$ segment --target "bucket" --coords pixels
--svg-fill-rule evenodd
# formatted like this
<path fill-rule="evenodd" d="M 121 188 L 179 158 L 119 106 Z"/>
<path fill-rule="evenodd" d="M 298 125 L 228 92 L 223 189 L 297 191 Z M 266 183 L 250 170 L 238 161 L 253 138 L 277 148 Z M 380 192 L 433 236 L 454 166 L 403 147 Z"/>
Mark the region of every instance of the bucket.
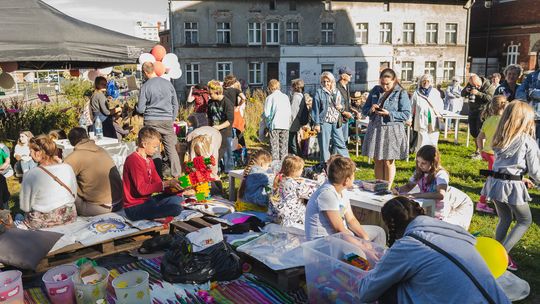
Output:
<path fill-rule="evenodd" d="M 109 271 L 102 267 L 95 267 L 95 270 L 102 276 L 101 280 L 94 284 L 85 284 L 81 281 L 78 270 L 72 277 L 72 280 L 74 284 L 76 300 L 77 304 L 85 304 L 106 303 L 107 289 L 108 283 Z"/>
<path fill-rule="evenodd" d="M 116 304 L 147 304 L 151 303 L 149 284 L 149 276 L 148 272 L 140 270 L 134 270 L 122 274 L 112 281 L 116 296 Z"/>
<path fill-rule="evenodd" d="M 74 285 L 71 276 L 77 271 L 77 267 L 74 265 L 62 265 L 51 269 L 44 274 L 41 280 L 44 282 L 49 298 L 53 304 L 71 304 L 75 303 L 75 298 Z M 55 281 L 54 276 L 65 275 L 65 279 L 63 280 Z"/>
<path fill-rule="evenodd" d="M 0 272 L 0 304 L 24 304 L 24 292 L 22 282 L 22 273 L 17 270 L 10 270 L 12 271 Z"/>

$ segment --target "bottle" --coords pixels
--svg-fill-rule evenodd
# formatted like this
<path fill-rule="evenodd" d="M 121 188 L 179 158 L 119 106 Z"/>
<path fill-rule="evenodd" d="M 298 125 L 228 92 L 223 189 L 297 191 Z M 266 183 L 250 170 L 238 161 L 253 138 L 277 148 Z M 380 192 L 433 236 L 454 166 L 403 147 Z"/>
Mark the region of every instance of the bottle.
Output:
<path fill-rule="evenodd" d="M 99 140 L 103 138 L 103 128 L 101 119 L 97 116 L 94 124 L 95 134 L 96 138 Z"/>

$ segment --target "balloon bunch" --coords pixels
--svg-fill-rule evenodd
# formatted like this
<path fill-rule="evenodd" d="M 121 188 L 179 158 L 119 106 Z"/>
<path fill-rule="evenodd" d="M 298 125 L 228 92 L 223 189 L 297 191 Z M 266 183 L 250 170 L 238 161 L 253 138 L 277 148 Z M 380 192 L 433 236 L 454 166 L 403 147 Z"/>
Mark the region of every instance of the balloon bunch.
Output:
<path fill-rule="evenodd" d="M 111 73 L 113 68 L 111 67 L 106 67 L 108 68 L 97 69 L 85 71 L 83 74 L 83 78 L 93 81 L 99 76 L 103 76 L 107 75 Z M 75 75 L 76 74 L 75 70 L 70 70 L 70 76 L 71 74 L 73 77 L 77 77 L 72 75 Z"/>
<path fill-rule="evenodd" d="M 153 63 L 155 73 L 158 76 L 168 80 L 173 79 L 177 79 L 182 76 L 182 72 L 178 58 L 175 54 L 171 53 L 166 53 L 166 49 L 162 45 L 157 45 L 152 48 L 151 53 L 144 53 L 140 55 L 139 60 L 140 65 L 146 63 L 144 62 L 149 62 Z"/>

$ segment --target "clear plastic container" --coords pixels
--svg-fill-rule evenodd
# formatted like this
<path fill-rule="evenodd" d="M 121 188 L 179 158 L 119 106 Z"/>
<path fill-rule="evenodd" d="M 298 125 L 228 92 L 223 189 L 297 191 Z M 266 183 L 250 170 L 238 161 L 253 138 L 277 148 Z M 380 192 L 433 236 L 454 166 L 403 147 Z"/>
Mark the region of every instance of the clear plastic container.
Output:
<path fill-rule="evenodd" d="M 49 298 L 53 304 L 71 304 L 75 303 L 75 298 L 74 285 L 71 276 L 79 269 L 74 265 L 62 265 L 51 269 L 43 275 L 42 280 L 44 282 Z M 62 274 L 66 276 L 66 280 L 55 281 L 54 277 Z"/>
<path fill-rule="evenodd" d="M 359 303 L 359 299 L 358 288 L 360 279 L 366 276 L 368 272 L 348 263 L 344 262 L 347 254 L 355 254 L 367 260 L 372 270 L 384 253 L 385 249 L 377 244 L 363 240 L 347 234 L 340 233 L 302 244 L 305 263 L 305 268 L 309 302 L 312 303 Z"/>
<path fill-rule="evenodd" d="M 148 272 L 140 270 L 134 270 L 122 274 L 112 281 L 112 285 L 115 291 L 117 304 L 150 304 L 151 302 L 149 283 L 149 276 Z"/>
<path fill-rule="evenodd" d="M 109 271 L 102 267 L 97 266 L 95 269 L 101 276 L 101 280 L 100 280 L 94 284 L 84 284 L 80 278 L 78 270 L 72 277 L 73 282 L 75 288 L 76 300 L 78 304 L 92 304 L 107 303 L 106 296 L 107 298 L 107 288 L 109 280 Z"/>
<path fill-rule="evenodd" d="M 17 270 L 12 270 L 10 271 L 0 272 L 0 304 L 24 304 L 24 293 L 22 281 L 22 273 Z"/>

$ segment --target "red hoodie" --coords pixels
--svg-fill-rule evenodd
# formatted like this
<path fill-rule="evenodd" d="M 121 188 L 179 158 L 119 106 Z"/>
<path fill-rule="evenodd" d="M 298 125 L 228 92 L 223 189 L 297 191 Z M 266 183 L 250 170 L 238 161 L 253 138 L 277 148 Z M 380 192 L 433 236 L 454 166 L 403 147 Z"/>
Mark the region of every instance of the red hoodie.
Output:
<path fill-rule="evenodd" d="M 145 160 L 139 153 L 135 152 L 126 158 L 123 171 L 124 209 L 142 204 L 154 193 L 163 192 L 163 184 L 161 179 L 158 174 L 152 159 L 148 156 Z"/>

